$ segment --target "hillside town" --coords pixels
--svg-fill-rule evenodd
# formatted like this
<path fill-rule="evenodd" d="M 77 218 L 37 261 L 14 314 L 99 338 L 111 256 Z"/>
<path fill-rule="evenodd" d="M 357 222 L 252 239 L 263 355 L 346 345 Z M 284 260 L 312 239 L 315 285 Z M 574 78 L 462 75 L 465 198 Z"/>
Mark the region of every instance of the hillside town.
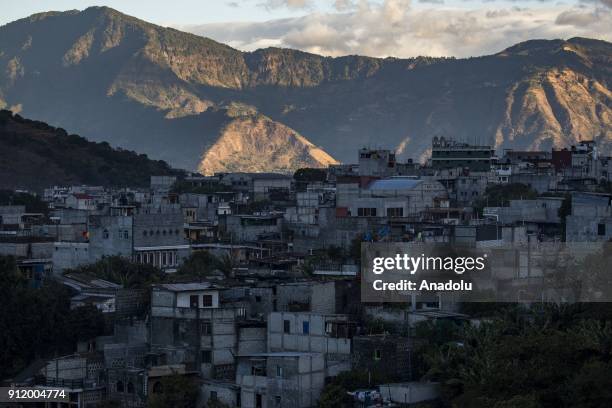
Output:
<path fill-rule="evenodd" d="M 361 243 L 374 242 L 460 243 L 471 247 L 526 246 L 549 242 L 609 242 L 612 238 L 612 159 L 600 153 L 594 141 L 582 141 L 578 145 L 543 151 L 498 150 L 436 136 L 427 162 L 401 161 L 392 150 L 363 148 L 356 152 L 356 163 L 333 165 L 325 169 L 300 169 L 293 175 L 266 173 L 221 173 L 210 176 L 152 176 L 148 189 L 114 189 L 97 186 L 50 186 L 39 194 L 23 191 L 12 193 L 35 196 L 39 206 L 11 203 L 0 206 L 0 255 L 11 258 L 33 289 L 54 281 L 70 291 L 70 309 L 90 308 L 103 318 L 103 329 L 88 338 L 79 338 L 74 350 L 58 355 L 35 355 L 2 384 L 67 388 L 71 398 L 62 406 L 79 407 L 111 406 L 130 407 L 156 406 L 154 400 L 189 381 L 196 406 L 256 408 L 338 406 L 335 397 L 359 406 L 407 407 L 438 400 L 442 394 L 438 382 L 424 375 L 428 367 L 421 350 L 432 340 L 422 328 L 443 324 L 477 324 L 487 316 L 438 297 L 418 298 L 401 304 L 362 303 L 360 293 Z M 355 388 L 345 384 L 350 376 L 366 378 Z"/>

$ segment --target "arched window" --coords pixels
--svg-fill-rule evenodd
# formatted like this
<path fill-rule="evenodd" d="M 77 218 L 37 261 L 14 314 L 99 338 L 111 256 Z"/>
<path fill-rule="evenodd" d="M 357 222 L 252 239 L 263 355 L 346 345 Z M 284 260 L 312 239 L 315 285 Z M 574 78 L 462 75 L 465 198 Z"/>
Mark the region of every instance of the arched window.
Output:
<path fill-rule="evenodd" d="M 116 386 L 117 393 L 118 392 L 124 392 L 124 385 L 122 381 L 117 381 Z"/>
<path fill-rule="evenodd" d="M 159 394 L 163 393 L 163 387 L 160 381 L 156 382 L 155 383 L 153 386 L 152 391 L 155 394 Z"/>
<path fill-rule="evenodd" d="M 133 394 L 135 392 L 133 383 L 132 382 L 128 382 L 127 387 L 127 392 L 131 394 Z"/>
<path fill-rule="evenodd" d="M 162 381 L 158 381 L 154 384 L 153 385 L 153 394 L 162 394 L 164 391 L 164 387 L 161 382 Z"/>

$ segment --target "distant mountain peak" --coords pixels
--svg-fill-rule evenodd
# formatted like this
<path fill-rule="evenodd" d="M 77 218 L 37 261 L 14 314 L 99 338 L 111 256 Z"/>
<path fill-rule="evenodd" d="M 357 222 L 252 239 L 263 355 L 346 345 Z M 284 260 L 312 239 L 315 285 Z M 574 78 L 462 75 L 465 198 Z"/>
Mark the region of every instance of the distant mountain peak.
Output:
<path fill-rule="evenodd" d="M 297 169 L 306 167 L 324 168 L 338 162 L 323 150 L 292 129 L 261 114 L 239 116 L 231 120 L 222 130 L 220 136 L 213 146 L 205 152 L 199 166 L 199 171 L 204 174 L 212 174 L 220 172 L 265 172 L 294 173 Z"/>
<path fill-rule="evenodd" d="M 144 152 L 181 168 L 196 169 L 204 153 L 209 162 L 229 168 L 257 157 L 266 158 L 262 163 L 270 168 L 289 168 L 284 157 L 300 157 L 318 162 L 309 143 L 341 161 L 353 160 L 356 147 L 373 144 L 393 149 L 401 145 L 404 157 L 418 158 L 430 147 L 432 135 L 447 134 L 459 140 L 480 140 L 500 148 L 545 148 L 553 144 L 567 144 L 588 136 L 604 147 L 612 145 L 612 45 L 608 42 L 582 38 L 524 41 L 494 55 L 465 59 L 419 57 L 407 59 L 359 56 L 327 57 L 290 49 L 268 48 L 246 53 L 204 37 L 152 24 L 107 7 L 94 7 L 81 11 L 44 13 L 0 27 L 0 106 L 13 107 L 28 115 L 116 145 Z M 303 153 L 267 155 L 247 140 L 249 133 L 256 143 L 288 144 Z M 228 129 L 240 129 L 234 136 L 252 156 L 231 153 Z M 224 157 L 212 159 L 215 151 L 224 152 Z M 323 156 L 319 164 L 331 160 Z"/>

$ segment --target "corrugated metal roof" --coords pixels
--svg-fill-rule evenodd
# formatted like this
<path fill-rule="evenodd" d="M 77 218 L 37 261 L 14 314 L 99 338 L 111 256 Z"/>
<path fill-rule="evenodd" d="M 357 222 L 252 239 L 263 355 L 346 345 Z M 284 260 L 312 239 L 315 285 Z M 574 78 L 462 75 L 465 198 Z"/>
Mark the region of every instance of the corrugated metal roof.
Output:
<path fill-rule="evenodd" d="M 213 287 L 209 282 L 203 282 L 199 283 L 188 283 L 166 284 L 162 284 L 158 286 L 167 290 L 175 292 L 188 291 L 194 291 L 210 289 Z"/>
<path fill-rule="evenodd" d="M 390 178 L 382 179 L 372 182 L 368 188 L 370 190 L 408 190 L 413 189 L 419 185 L 423 182 L 423 180 L 406 177 L 394 177 Z"/>

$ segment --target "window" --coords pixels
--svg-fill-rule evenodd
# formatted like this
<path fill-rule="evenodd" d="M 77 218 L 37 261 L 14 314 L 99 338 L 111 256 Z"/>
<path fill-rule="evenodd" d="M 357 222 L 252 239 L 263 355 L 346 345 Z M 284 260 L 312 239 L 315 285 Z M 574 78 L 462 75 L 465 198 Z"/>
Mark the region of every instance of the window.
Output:
<path fill-rule="evenodd" d="M 275 405 L 275 406 L 280 407 L 281 405 L 281 396 L 278 396 L 278 395 L 274 397 Z"/>
<path fill-rule="evenodd" d="M 381 360 L 381 355 L 382 353 L 380 349 L 375 349 L 374 352 L 374 360 Z"/>
<path fill-rule="evenodd" d="M 118 381 L 116 384 L 116 391 L 119 392 L 124 392 L 124 385 L 122 381 Z"/>
<path fill-rule="evenodd" d="M 193 308 L 198 308 L 199 306 L 199 297 L 196 295 L 191 295 L 190 298 L 190 307 Z"/>
<path fill-rule="evenodd" d="M 133 394 L 135 391 L 134 386 L 132 382 L 128 382 L 127 387 L 127 392 L 131 394 Z"/>
<path fill-rule="evenodd" d="M 212 307 L 212 295 L 203 295 L 202 298 L 203 303 L 203 307 Z"/>
<path fill-rule="evenodd" d="M 103 239 L 107 239 L 109 238 L 109 234 L 108 230 L 104 229 L 103 232 Z"/>
<path fill-rule="evenodd" d="M 155 382 L 155 383 L 153 386 L 153 392 L 154 394 L 158 394 L 163 393 L 163 387 L 161 383 L 161 382 L 157 381 L 159 382 Z"/>
<path fill-rule="evenodd" d="M 606 234 L 606 225 L 602 223 L 599 223 L 598 225 L 598 229 L 597 229 L 599 237 L 600 236 L 605 236 Z"/>
<path fill-rule="evenodd" d="M 202 363 L 207 364 L 211 363 L 212 361 L 212 354 L 211 350 L 202 350 L 201 353 L 201 359 Z"/>
<path fill-rule="evenodd" d="M 262 296 L 255 296 L 255 301 L 258 303 L 260 303 L 262 298 L 260 297 Z"/>
<path fill-rule="evenodd" d="M 309 334 L 309 322 L 307 321 L 303 321 L 303 334 Z"/>
<path fill-rule="evenodd" d="M 202 322 L 201 327 L 201 334 L 204 335 L 210 335 L 212 332 L 212 327 L 210 322 Z"/>
<path fill-rule="evenodd" d="M 358 208 L 358 216 L 361 217 L 375 217 L 377 213 L 377 209 L 375 208 Z"/>
<path fill-rule="evenodd" d="M 276 368 L 276 377 L 282 377 L 283 375 L 283 367 L 279 365 L 277 365 Z"/>
<path fill-rule="evenodd" d="M 209 399 L 213 401 L 216 401 L 218 399 L 217 392 L 218 391 L 210 391 L 210 397 Z"/>
<path fill-rule="evenodd" d="M 403 217 L 403 207 L 397 207 L 395 208 L 387 208 L 387 217 Z"/>
<path fill-rule="evenodd" d="M 290 321 L 288 320 L 284 320 L 283 323 L 283 332 L 287 334 L 290 333 Z"/>

